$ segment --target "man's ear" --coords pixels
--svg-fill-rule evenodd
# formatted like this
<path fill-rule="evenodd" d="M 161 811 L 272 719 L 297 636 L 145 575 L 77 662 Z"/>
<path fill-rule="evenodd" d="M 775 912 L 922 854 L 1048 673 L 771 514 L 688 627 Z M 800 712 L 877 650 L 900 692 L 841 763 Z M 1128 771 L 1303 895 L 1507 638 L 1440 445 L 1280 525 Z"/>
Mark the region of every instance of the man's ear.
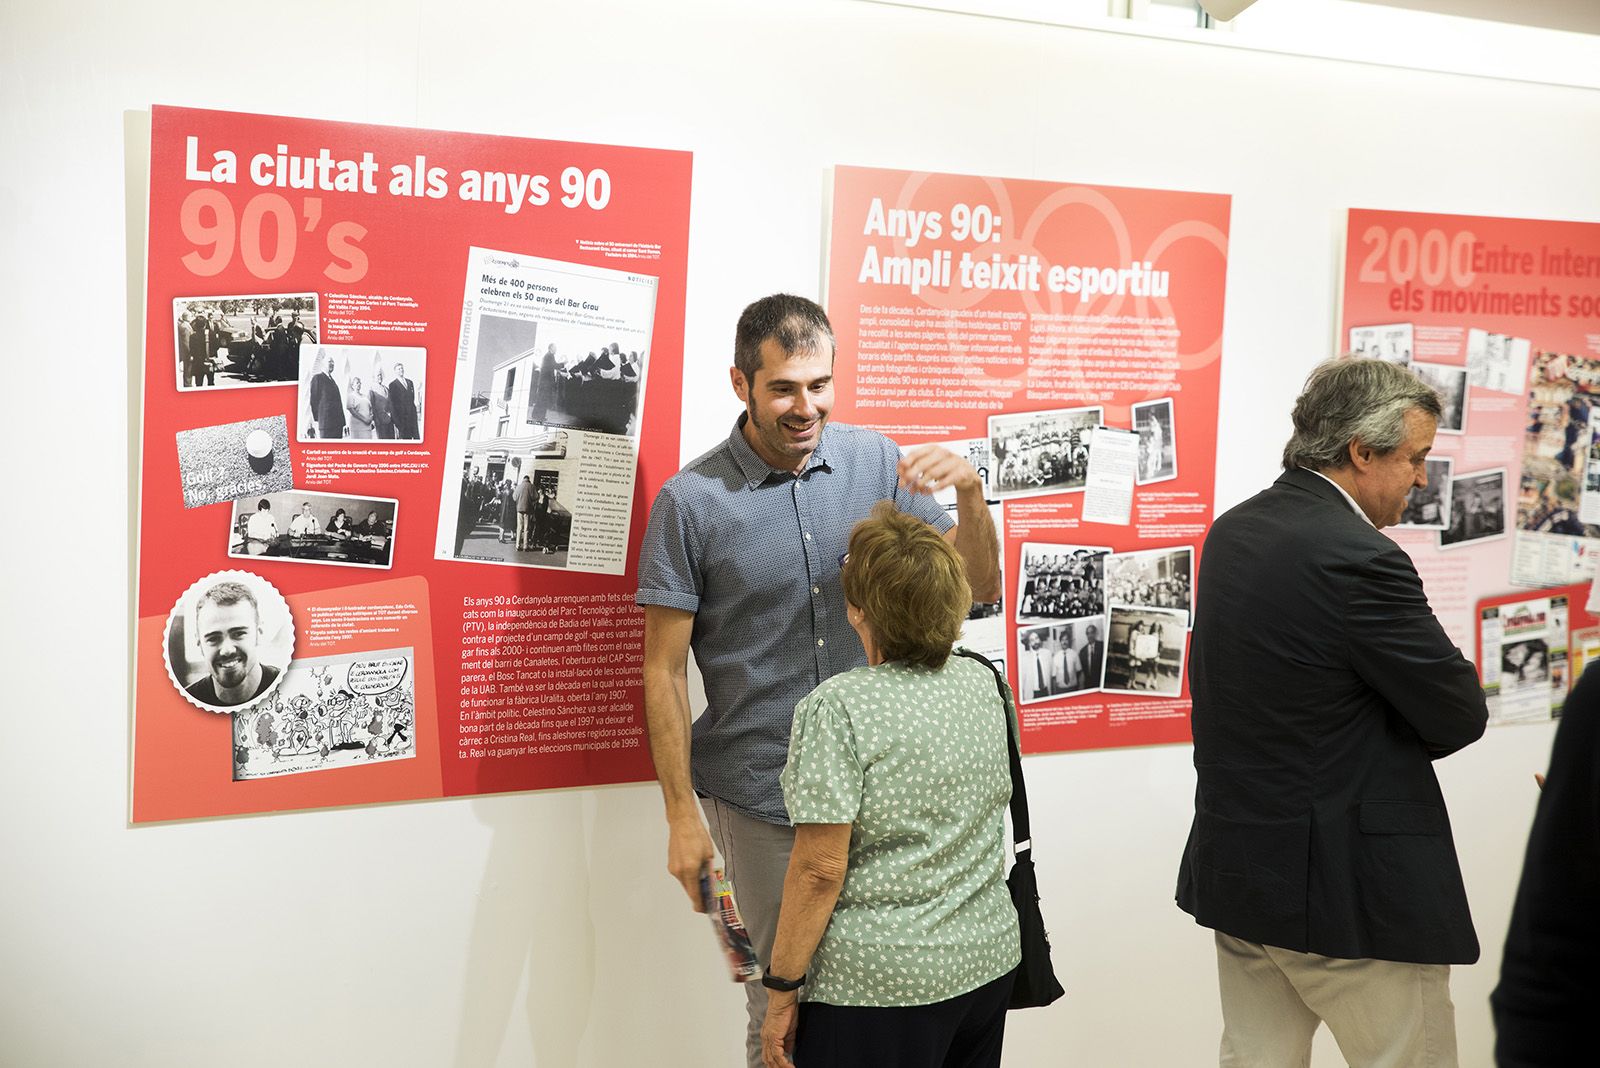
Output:
<path fill-rule="evenodd" d="M 1376 453 L 1359 438 L 1355 438 L 1349 443 L 1348 448 L 1349 457 L 1353 466 L 1359 471 L 1364 471 L 1371 466 L 1375 458 Z"/>
<path fill-rule="evenodd" d="M 748 404 L 750 386 L 743 373 L 738 367 L 730 367 L 730 382 L 735 393 L 741 402 Z"/>

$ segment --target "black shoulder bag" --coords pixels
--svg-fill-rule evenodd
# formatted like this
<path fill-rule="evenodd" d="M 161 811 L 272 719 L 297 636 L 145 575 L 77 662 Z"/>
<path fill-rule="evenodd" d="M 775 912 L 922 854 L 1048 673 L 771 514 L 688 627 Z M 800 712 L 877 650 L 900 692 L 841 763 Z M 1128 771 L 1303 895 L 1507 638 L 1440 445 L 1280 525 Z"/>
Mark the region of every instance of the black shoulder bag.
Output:
<path fill-rule="evenodd" d="M 1031 837 L 1026 792 L 1017 740 L 1007 714 L 1005 727 L 1012 784 L 1010 807 L 1014 841 L 1014 863 L 1007 879 L 1008 888 L 1019 918 L 1021 957 L 1009 1003 L 1011 1009 L 1047 1006 L 1062 996 L 1064 991 L 1054 973 L 1050 958 L 1050 947 L 1040 908 L 1035 870 L 1031 855 Z M 983 663 L 994 675 L 1004 715 L 1010 705 L 1004 680 L 991 661 L 969 650 L 956 650 L 959 654 Z"/>

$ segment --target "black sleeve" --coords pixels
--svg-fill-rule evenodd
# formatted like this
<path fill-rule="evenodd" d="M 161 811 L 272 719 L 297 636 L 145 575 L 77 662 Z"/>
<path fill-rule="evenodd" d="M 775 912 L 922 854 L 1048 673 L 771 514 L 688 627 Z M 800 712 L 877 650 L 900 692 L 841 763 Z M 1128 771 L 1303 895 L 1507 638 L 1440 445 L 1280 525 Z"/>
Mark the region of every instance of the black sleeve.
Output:
<path fill-rule="evenodd" d="M 1487 709 L 1475 670 L 1444 631 L 1428 603 L 1421 582 L 1407 555 L 1393 544 L 1356 569 L 1346 604 L 1347 639 L 1352 663 L 1359 675 L 1391 704 L 1419 735 L 1431 756 L 1436 759 L 1459 750 L 1482 736 L 1487 723 Z"/>
<path fill-rule="evenodd" d="M 1566 703 L 1534 821 L 1502 959 L 1500 981 L 1490 999 L 1497 1032 L 1496 1061 L 1503 1068 L 1588 1064 L 1594 1056 L 1593 1018 L 1600 1003 L 1600 974 L 1595 967 L 1600 948 L 1600 674 L 1587 670 Z"/>

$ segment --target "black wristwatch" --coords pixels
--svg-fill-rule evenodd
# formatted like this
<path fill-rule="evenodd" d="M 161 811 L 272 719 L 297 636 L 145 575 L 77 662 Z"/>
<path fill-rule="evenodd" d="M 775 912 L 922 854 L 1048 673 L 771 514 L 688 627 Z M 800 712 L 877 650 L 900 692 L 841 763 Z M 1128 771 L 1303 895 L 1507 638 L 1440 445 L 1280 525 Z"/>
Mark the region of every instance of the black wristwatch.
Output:
<path fill-rule="evenodd" d="M 805 984 L 807 978 L 804 974 L 797 979 L 790 980 L 773 976 L 769 969 L 764 971 L 761 980 L 762 986 L 775 991 L 788 992 L 795 991 Z"/>

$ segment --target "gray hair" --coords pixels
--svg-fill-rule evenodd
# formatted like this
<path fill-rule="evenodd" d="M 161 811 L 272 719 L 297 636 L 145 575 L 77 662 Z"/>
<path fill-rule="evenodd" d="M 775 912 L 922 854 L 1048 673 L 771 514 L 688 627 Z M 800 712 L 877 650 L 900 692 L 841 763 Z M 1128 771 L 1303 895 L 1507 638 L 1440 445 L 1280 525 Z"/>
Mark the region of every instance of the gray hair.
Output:
<path fill-rule="evenodd" d="M 1392 453 L 1405 440 L 1405 413 L 1415 409 L 1438 420 L 1443 408 L 1435 390 L 1404 368 L 1381 360 L 1346 357 L 1325 361 L 1313 369 L 1292 411 L 1293 433 L 1283 451 L 1282 464 L 1285 470 L 1303 468 L 1317 471 L 1345 467 L 1350 463 L 1349 444 L 1356 439 L 1380 454 Z"/>
<path fill-rule="evenodd" d="M 825 341 L 831 357 L 835 342 L 829 319 L 821 306 L 806 298 L 787 294 L 775 294 L 755 301 L 744 309 L 736 327 L 734 363 L 749 384 L 754 385 L 756 374 L 764 365 L 759 347 L 770 338 L 787 357 L 815 355 L 820 346 L 818 341 Z"/>

